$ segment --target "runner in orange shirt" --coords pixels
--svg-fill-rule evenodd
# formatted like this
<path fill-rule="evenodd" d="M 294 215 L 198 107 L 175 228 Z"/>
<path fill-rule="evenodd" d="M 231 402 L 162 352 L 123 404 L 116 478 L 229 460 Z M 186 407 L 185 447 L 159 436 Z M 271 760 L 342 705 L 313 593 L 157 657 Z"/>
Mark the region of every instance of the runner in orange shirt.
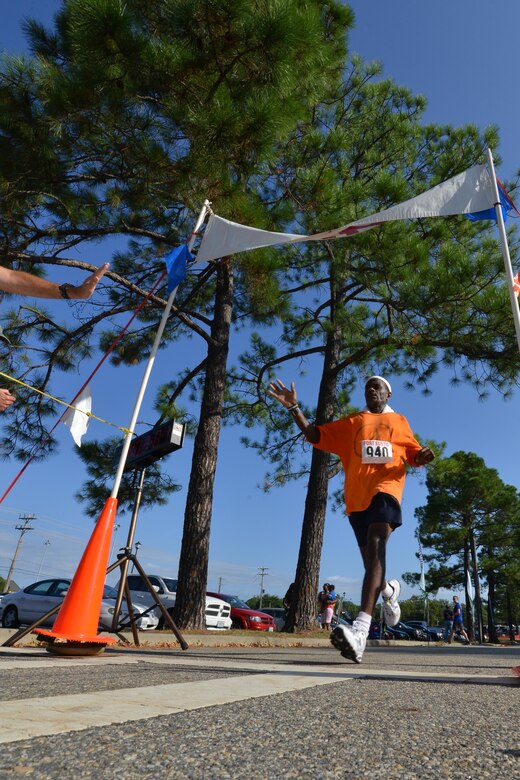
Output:
<path fill-rule="evenodd" d="M 357 663 L 361 662 L 370 626 L 372 614 L 379 595 L 383 596 L 383 611 L 386 623 L 390 626 L 398 624 L 401 614 L 398 600 L 401 588 L 398 580 L 385 581 L 386 545 L 391 532 L 402 524 L 401 508 L 400 504 L 405 480 L 405 463 L 414 466 L 421 466 L 432 461 L 435 457 L 430 448 L 421 446 L 414 437 L 406 418 L 394 412 L 387 404 L 392 388 L 384 377 L 372 376 L 367 381 L 365 387 L 366 408 L 361 412 L 324 425 L 314 425 L 308 422 L 299 407 L 294 382 L 289 390 L 279 379 L 270 384 L 269 393 L 292 414 L 298 427 L 313 446 L 339 456 L 345 472 L 345 496 L 346 508 L 363 560 L 365 572 L 362 589 L 360 611 L 351 627 L 339 626 L 331 633 L 331 643 L 347 658 Z"/>

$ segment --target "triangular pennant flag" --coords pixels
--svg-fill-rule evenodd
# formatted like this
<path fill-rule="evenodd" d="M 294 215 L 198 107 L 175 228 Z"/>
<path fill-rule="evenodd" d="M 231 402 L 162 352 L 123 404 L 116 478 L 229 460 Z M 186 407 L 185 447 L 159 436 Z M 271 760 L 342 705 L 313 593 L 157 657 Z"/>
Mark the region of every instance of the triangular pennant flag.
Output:
<path fill-rule="evenodd" d="M 77 446 L 81 448 L 81 442 L 82 436 L 86 433 L 92 406 L 92 402 L 90 389 L 87 385 L 74 401 L 74 408 L 68 408 L 62 418 L 62 422 L 70 428 L 70 432 Z"/>
<path fill-rule="evenodd" d="M 498 180 L 497 183 L 504 221 L 507 221 L 507 213 L 513 209 L 517 210 L 514 204 Z M 493 206 L 486 209 L 479 211 L 466 214 L 465 216 L 472 221 L 485 220 L 487 219 L 496 220 L 496 214 L 495 207 Z"/>
<path fill-rule="evenodd" d="M 389 221 L 398 220 L 457 215 L 466 215 L 483 211 L 492 207 L 494 202 L 494 189 L 491 176 L 486 165 L 476 165 L 459 174 L 408 200 L 337 229 L 309 236 L 311 240 L 347 237 Z"/>
<path fill-rule="evenodd" d="M 308 237 L 304 235 L 274 232 L 248 226 L 225 219 L 215 214 L 211 214 L 204 232 L 202 240 L 197 253 L 197 262 L 204 262 L 241 252 L 269 246 L 306 241 Z"/>
<path fill-rule="evenodd" d="M 187 244 L 184 244 L 175 248 L 166 254 L 165 261 L 168 274 L 168 295 L 185 279 L 187 272 L 187 264 L 193 258 Z"/>
<path fill-rule="evenodd" d="M 424 571 L 421 567 L 419 586 L 420 590 L 424 593 L 426 593 L 426 585 Z"/>
<path fill-rule="evenodd" d="M 472 601 L 474 600 L 474 588 L 471 577 L 471 573 L 470 573 L 469 569 L 467 569 L 466 574 L 466 588 L 469 599 Z"/>

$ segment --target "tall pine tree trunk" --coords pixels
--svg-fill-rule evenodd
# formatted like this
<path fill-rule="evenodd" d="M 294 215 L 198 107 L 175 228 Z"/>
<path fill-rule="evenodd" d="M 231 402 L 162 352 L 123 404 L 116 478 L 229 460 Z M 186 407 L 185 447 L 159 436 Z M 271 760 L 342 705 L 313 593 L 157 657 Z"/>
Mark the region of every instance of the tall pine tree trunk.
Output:
<path fill-rule="evenodd" d="M 317 599 L 326 509 L 327 505 L 330 455 L 319 450 L 313 449 L 306 499 L 298 561 L 296 570 L 294 594 L 286 623 L 288 631 L 302 631 L 315 628 L 318 605 Z M 338 360 L 338 341 L 336 332 L 332 330 L 329 334 L 326 342 L 324 360 L 317 407 L 316 422 L 320 424 L 332 420 L 336 390 L 336 368 Z"/>
<path fill-rule="evenodd" d="M 226 374 L 230 329 L 232 314 L 233 274 L 231 262 L 220 262 L 218 266 L 214 313 L 198 430 L 195 439 L 189 486 L 186 504 L 178 577 L 175 617 L 179 627 L 201 629 L 205 627 L 205 596 L 207 585 L 210 527 L 212 511 L 213 491 L 224 397 L 226 386 Z"/>
<path fill-rule="evenodd" d="M 515 641 L 515 627 L 513 621 L 513 612 L 512 607 L 511 592 L 509 586 L 507 586 L 506 591 L 506 602 L 507 616 L 509 628 L 510 636 L 510 641 L 513 642 Z"/>
<path fill-rule="evenodd" d="M 489 570 L 487 575 L 488 595 L 487 613 L 488 617 L 488 632 L 489 642 L 494 644 L 498 643 L 498 639 L 495 622 L 496 585 L 496 576 L 494 570 Z M 491 557 L 491 552 L 488 548 L 487 554 L 489 559 Z"/>

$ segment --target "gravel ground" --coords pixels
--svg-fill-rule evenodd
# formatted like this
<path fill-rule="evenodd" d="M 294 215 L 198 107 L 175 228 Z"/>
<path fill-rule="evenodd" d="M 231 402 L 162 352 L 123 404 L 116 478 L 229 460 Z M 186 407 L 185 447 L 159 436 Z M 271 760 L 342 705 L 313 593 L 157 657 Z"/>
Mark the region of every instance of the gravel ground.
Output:
<path fill-rule="evenodd" d="M 445 779 L 520 778 L 520 752 L 518 738 L 518 689 L 483 685 L 355 680 L 348 682 L 147 720 L 3 745 L 0 757 L 0 778 L 27 776 L 35 780 L 53 780 L 71 775 L 83 778 L 138 780 L 145 778 L 168 780 L 175 778 L 233 780 L 269 780 L 277 778 L 367 778 L 391 780 Z"/>
<path fill-rule="evenodd" d="M 28 776 L 34 780 L 57 780 L 71 775 L 102 780 L 175 780 L 182 777 L 191 780 L 273 780 L 277 778 L 368 778 L 386 780 L 483 780 L 501 777 L 520 778 L 520 752 L 518 740 L 518 688 L 476 685 L 412 682 L 392 682 L 361 679 L 343 683 L 141 721 L 3 745 L 0 756 L 0 778 Z"/>
<path fill-rule="evenodd" d="M 119 666 L 116 671 L 112 666 L 81 666 L 70 668 L 46 668 L 44 676 L 41 669 L 18 669 L 14 675 L 12 671 L 1 671 L 0 661 L 0 687 L 2 701 L 17 700 L 66 694 L 85 693 L 93 691 L 106 691 L 145 686 L 180 683 L 236 676 L 244 673 L 230 670 L 215 670 L 209 666 L 202 670 L 184 667 L 156 664 L 137 663 L 126 666 Z"/>
<path fill-rule="evenodd" d="M 520 648 L 408 647 L 368 648 L 361 666 L 344 662 L 332 648 L 197 648 L 184 653 L 167 649 L 128 651 L 111 650 L 106 653 L 122 660 L 130 652 L 134 663 L 53 665 L 53 658 L 42 668 L 24 668 L 25 657 L 0 653 L 0 688 L 4 701 L 77 692 L 116 691 L 123 688 L 245 675 L 234 663 L 252 663 L 260 674 L 268 663 L 283 669 L 287 664 L 301 665 L 304 675 L 320 665 L 319 674 L 337 674 L 339 667 L 348 672 L 418 672 L 424 679 L 355 678 L 344 682 L 110 726 L 2 744 L 0 750 L 0 780 L 28 777 L 32 780 L 62 780 L 71 776 L 101 780 L 274 780 L 285 778 L 316 780 L 334 778 L 382 780 L 520 780 L 519 689 L 511 675 L 511 667 L 520 665 Z M 424 681 L 435 672 L 464 674 L 466 681 Z M 203 666 L 171 665 L 170 659 L 197 659 Z M 3 659 L 20 662 L 20 668 L 2 670 Z M 475 674 L 488 675 L 488 682 L 470 679 Z M 229 662 L 230 669 L 219 669 L 216 663 Z M 489 676 L 498 678 L 489 685 Z"/>

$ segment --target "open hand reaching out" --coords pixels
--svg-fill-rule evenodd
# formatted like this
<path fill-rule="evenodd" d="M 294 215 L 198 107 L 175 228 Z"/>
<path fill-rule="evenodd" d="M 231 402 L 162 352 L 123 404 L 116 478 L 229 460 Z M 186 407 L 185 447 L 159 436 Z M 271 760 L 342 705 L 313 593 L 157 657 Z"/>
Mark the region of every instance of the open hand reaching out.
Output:
<path fill-rule="evenodd" d="M 69 297 L 76 299 L 87 299 L 91 297 L 99 281 L 109 268 L 109 264 L 105 263 L 85 279 L 81 285 L 71 288 L 74 294 Z"/>
<path fill-rule="evenodd" d="M 291 384 L 291 389 L 286 388 L 282 381 L 277 379 L 269 384 L 269 394 L 278 401 L 286 408 L 288 408 L 297 404 L 297 398 L 294 381 Z"/>

